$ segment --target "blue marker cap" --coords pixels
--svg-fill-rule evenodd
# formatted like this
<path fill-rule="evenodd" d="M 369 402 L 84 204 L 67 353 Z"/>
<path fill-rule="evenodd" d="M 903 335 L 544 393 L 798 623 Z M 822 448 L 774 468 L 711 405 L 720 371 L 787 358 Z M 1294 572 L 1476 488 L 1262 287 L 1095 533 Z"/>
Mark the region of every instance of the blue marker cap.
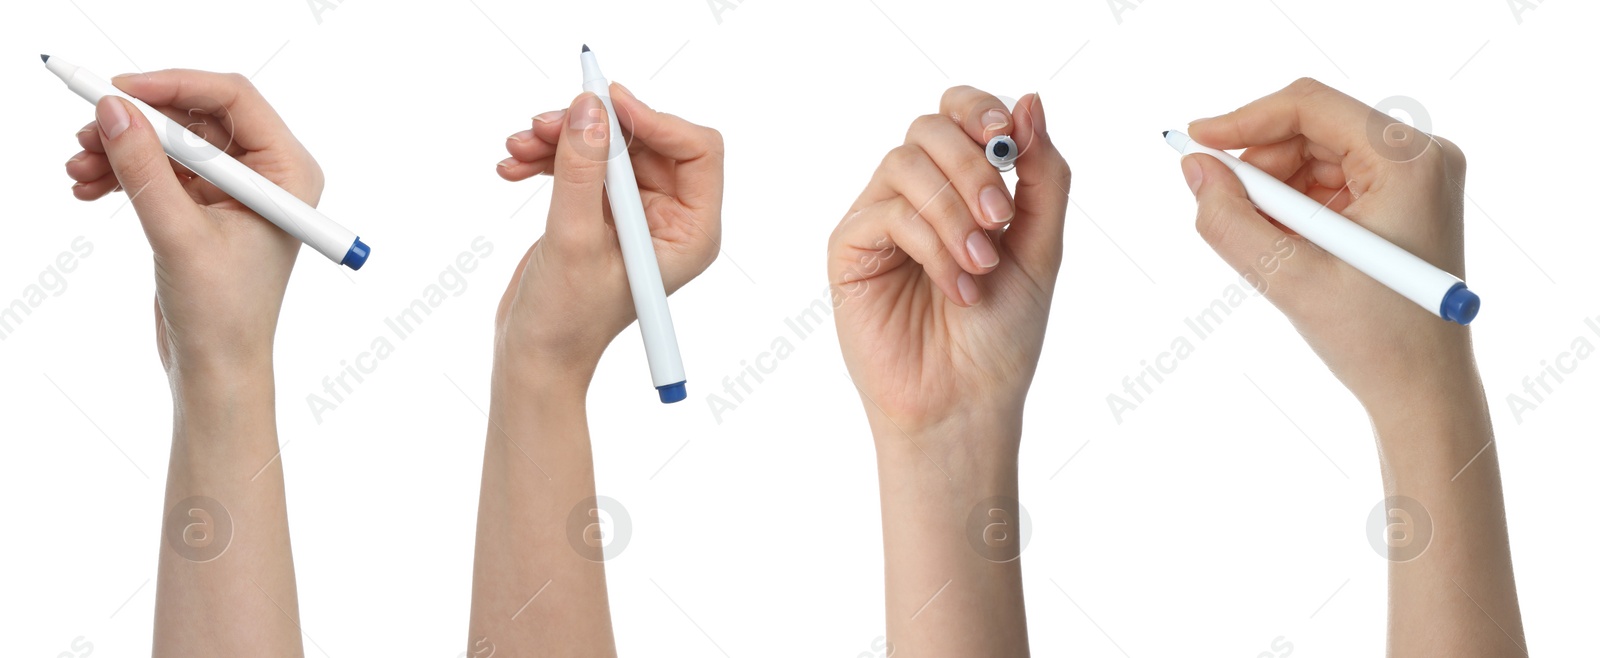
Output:
<path fill-rule="evenodd" d="M 358 237 L 351 246 L 340 264 L 350 267 L 353 270 L 359 270 L 365 263 L 370 253 L 370 248 L 365 244 Z"/>
<path fill-rule="evenodd" d="M 1464 283 L 1457 283 L 1449 289 L 1443 299 L 1440 309 L 1441 318 L 1455 322 L 1461 325 L 1467 325 L 1475 318 L 1480 308 L 1480 298 L 1468 289 Z"/>
<path fill-rule="evenodd" d="M 686 381 L 676 383 L 657 387 L 661 402 L 667 404 L 678 402 L 687 398 L 686 385 Z"/>

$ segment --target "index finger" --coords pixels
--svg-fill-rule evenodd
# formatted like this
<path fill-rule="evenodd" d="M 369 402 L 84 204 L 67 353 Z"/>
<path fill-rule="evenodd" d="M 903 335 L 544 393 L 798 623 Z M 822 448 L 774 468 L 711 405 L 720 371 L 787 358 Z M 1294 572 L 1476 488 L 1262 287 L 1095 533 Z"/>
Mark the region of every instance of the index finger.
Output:
<path fill-rule="evenodd" d="M 199 110 L 227 121 L 234 143 L 247 150 L 256 151 L 269 149 L 278 140 L 290 135 L 288 128 L 276 112 L 248 79 L 240 74 L 177 69 L 169 69 L 142 74 L 123 74 L 112 79 L 113 84 L 123 91 L 154 107 L 173 107 L 185 110 Z"/>
<path fill-rule="evenodd" d="M 1190 136 L 1205 145 L 1220 149 L 1237 149 L 1281 142 L 1302 134 L 1313 143 L 1334 151 L 1341 159 L 1353 152 L 1366 153 L 1372 149 L 1368 136 L 1368 121 L 1375 110 L 1355 99 L 1312 78 L 1301 78 L 1283 89 L 1226 114 L 1193 122 L 1189 127 Z"/>
<path fill-rule="evenodd" d="M 964 129 L 973 140 L 980 144 L 985 144 L 996 135 L 1009 135 L 1013 128 L 1012 114 L 1001 100 L 991 94 L 969 86 L 956 86 L 947 90 L 941 98 L 940 113 L 949 117 Z"/>
<path fill-rule="evenodd" d="M 611 99 L 617 114 L 616 119 L 632 140 L 636 140 L 657 153 L 676 162 L 676 178 L 686 184 L 678 193 L 680 200 L 691 206 L 717 203 L 721 200 L 724 147 L 721 133 L 712 128 L 698 125 L 671 114 L 656 111 L 635 97 L 629 89 L 613 81 Z"/>

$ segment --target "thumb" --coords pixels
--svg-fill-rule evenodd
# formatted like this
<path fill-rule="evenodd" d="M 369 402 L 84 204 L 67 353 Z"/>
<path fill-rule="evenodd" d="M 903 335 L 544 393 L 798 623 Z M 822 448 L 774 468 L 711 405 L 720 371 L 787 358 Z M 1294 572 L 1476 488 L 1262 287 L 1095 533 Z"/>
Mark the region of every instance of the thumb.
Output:
<path fill-rule="evenodd" d="M 1279 305 L 1291 296 L 1298 281 L 1326 258 L 1326 254 L 1310 247 L 1308 243 L 1290 236 L 1260 213 L 1248 197 L 1243 185 L 1229 168 L 1214 157 L 1204 154 L 1192 154 L 1182 158 L 1181 165 L 1185 179 L 1197 199 L 1196 229 L 1205 241 L 1248 283 Z"/>
<path fill-rule="evenodd" d="M 174 245 L 192 226 L 194 202 L 178 180 L 151 123 L 132 104 L 117 96 L 108 95 L 101 98 L 96 105 L 96 121 L 104 148 L 112 169 L 129 198 L 153 247 L 161 249 Z"/>
<path fill-rule="evenodd" d="M 572 244 L 597 245 L 604 235 L 604 186 L 611 142 L 611 127 L 602 102 L 594 93 L 584 92 L 574 100 L 565 116 L 565 123 L 558 141 L 553 163 L 554 179 L 546 236 L 558 247 Z"/>
<path fill-rule="evenodd" d="M 1028 94 L 1018 101 L 1012 115 L 1015 126 L 1012 133 L 1021 153 L 1016 162 L 1017 181 L 1014 196 L 1015 215 L 1006 231 L 1005 242 L 1008 250 L 1016 254 L 1021 265 L 1037 278 L 1054 279 L 1062 257 L 1065 216 L 1071 182 L 1071 168 L 1048 135 L 1044 108 L 1037 94 Z"/>

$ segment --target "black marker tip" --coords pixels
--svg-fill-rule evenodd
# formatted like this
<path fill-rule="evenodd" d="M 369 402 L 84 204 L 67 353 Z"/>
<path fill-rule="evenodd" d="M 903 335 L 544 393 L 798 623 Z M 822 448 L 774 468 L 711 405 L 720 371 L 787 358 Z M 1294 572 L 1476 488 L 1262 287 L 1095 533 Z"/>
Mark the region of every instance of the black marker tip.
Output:
<path fill-rule="evenodd" d="M 580 52 L 590 52 L 590 48 L 585 44 L 582 47 L 582 51 Z"/>
<path fill-rule="evenodd" d="M 1166 138 L 1170 132 L 1171 131 L 1163 131 L 1162 134 L 1163 138 Z"/>
<path fill-rule="evenodd" d="M 50 57 L 49 55 L 41 54 L 40 56 L 42 61 L 46 63 L 48 63 L 48 61 Z"/>

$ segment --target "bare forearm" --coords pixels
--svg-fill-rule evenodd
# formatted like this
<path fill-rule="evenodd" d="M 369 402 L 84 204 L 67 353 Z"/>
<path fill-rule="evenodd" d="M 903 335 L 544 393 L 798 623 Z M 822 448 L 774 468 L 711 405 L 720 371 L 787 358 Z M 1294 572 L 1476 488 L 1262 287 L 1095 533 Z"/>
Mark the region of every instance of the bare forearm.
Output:
<path fill-rule="evenodd" d="M 587 378 L 546 376 L 532 368 L 496 367 L 479 505 L 469 651 L 485 655 L 489 648 L 516 655 L 615 655 L 599 532 L 611 532 L 596 512 L 594 474 L 584 404 Z"/>
<path fill-rule="evenodd" d="M 159 656 L 303 656 L 283 482 L 274 415 L 273 378 L 270 359 L 249 367 L 174 370 L 171 374 L 174 402 L 174 432 L 167 484 L 157 583 L 154 653 Z"/>
<path fill-rule="evenodd" d="M 1499 468 L 1487 406 L 1476 373 L 1466 371 L 1442 387 L 1431 387 L 1428 395 L 1402 413 L 1374 415 L 1387 497 L 1382 511 L 1390 559 L 1389 655 L 1494 656 L 1525 655 L 1526 647 L 1514 581 Z"/>
<path fill-rule="evenodd" d="M 884 528 L 887 636 L 896 656 L 1020 656 L 1028 653 L 1020 563 L 1020 522 L 1018 518 L 1016 444 L 1020 431 L 1020 418 L 906 432 L 886 421 L 873 420 L 878 447 L 880 490 Z M 951 433 L 956 440 L 937 440 L 927 432 Z M 958 445 L 968 449 L 927 451 L 938 445 Z M 1008 447 L 993 451 L 994 444 Z"/>

